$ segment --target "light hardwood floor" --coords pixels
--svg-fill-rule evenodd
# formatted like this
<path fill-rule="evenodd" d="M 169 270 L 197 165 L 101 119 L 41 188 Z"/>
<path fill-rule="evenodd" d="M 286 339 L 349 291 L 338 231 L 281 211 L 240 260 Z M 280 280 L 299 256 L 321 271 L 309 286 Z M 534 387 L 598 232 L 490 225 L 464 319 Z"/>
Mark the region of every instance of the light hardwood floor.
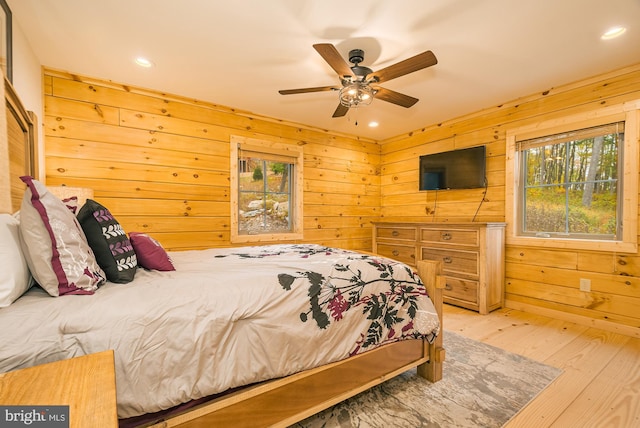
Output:
<path fill-rule="evenodd" d="M 640 427 L 640 339 L 510 309 L 502 309 L 484 315 L 445 304 L 444 329 L 565 370 L 558 378 L 504 427 L 509 428 L 520 427 L 587 428 L 625 428 Z"/>

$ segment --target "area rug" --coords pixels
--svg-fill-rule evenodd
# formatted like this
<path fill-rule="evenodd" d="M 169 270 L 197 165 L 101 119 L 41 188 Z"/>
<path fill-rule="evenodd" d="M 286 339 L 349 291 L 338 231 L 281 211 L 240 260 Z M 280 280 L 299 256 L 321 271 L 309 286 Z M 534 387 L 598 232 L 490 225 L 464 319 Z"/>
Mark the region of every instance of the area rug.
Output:
<path fill-rule="evenodd" d="M 563 370 L 558 369 L 477 341 L 472 340 L 451 332 L 445 332 L 444 341 L 446 352 L 443 381 L 432 383 L 418 376 L 414 368 L 401 375 L 298 423 L 294 427 L 316 428 L 345 427 L 374 428 L 457 427 L 482 428 L 501 427 L 554 380 Z"/>

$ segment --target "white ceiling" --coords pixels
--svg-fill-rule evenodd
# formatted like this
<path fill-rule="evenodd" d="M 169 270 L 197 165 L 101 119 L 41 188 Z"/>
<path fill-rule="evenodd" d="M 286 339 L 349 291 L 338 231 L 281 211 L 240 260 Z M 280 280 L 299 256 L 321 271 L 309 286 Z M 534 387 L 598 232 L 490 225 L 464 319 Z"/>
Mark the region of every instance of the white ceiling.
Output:
<path fill-rule="evenodd" d="M 640 0 L 361 0 L 350 2 L 336 0 L 9 0 L 14 20 L 20 26 L 43 66 L 211 102 L 266 116 L 379 140 L 385 139 L 587 77 L 640 62 Z M 336 91 L 283 96 L 277 90 L 339 84 L 338 76 L 311 46 L 317 43 L 333 43 L 346 59 L 350 49 L 359 48 L 365 51 L 364 65 L 376 70 L 431 49 L 439 60 L 438 65 L 383 83 L 384 87 L 421 99 L 416 105 L 408 109 L 377 100 L 367 107 L 352 109 L 345 118 L 331 118 L 338 103 Z M 620 39 L 601 41 L 600 34 L 616 24 L 629 28 Z M 145 70 L 132 62 L 140 54 L 154 61 L 155 67 Z M 368 128 L 367 123 L 373 119 L 381 122 L 378 128 Z"/>

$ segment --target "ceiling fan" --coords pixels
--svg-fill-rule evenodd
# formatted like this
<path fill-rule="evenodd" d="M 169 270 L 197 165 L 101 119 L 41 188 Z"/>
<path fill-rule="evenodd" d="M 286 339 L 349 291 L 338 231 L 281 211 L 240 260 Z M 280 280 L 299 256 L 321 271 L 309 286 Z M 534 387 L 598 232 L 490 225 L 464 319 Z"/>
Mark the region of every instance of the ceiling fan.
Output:
<path fill-rule="evenodd" d="M 437 59 L 431 51 L 427 51 L 374 72 L 370 68 L 360 65 L 364 58 L 364 51 L 360 49 L 354 49 L 349 52 L 349 62 L 355 65 L 350 66 L 342 57 L 333 44 L 324 43 L 312 45 L 315 49 L 339 76 L 342 86 L 326 86 L 284 90 L 280 90 L 279 94 L 286 95 L 327 91 L 340 91 L 340 103 L 333 114 L 333 118 L 345 116 L 350 108 L 369 104 L 375 98 L 407 108 L 412 107 L 419 99 L 375 85 L 437 64 Z"/>

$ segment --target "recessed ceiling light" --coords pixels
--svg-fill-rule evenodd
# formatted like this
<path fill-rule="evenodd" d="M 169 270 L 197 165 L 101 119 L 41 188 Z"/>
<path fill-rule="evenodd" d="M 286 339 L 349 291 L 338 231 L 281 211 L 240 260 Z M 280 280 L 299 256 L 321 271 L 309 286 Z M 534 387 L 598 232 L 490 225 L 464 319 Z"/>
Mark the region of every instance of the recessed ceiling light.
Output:
<path fill-rule="evenodd" d="M 146 58 L 142 57 L 138 57 L 135 59 L 135 63 L 140 66 L 142 67 L 149 68 L 153 66 L 155 64 L 154 63 Z"/>
<path fill-rule="evenodd" d="M 620 36 L 626 32 L 626 28 L 621 26 L 617 26 L 611 28 L 604 33 L 601 37 L 602 40 L 608 40 L 616 38 Z"/>
<path fill-rule="evenodd" d="M 379 126 L 379 123 L 375 121 L 370 121 L 372 122 L 369 122 L 368 126 L 374 128 Z"/>

